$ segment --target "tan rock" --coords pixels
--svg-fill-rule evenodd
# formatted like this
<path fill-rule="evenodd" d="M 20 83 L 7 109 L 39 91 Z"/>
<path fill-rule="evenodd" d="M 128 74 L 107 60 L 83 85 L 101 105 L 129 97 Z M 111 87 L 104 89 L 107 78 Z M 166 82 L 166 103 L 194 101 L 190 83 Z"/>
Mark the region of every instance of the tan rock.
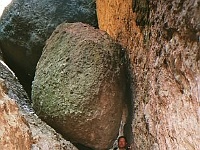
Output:
<path fill-rule="evenodd" d="M 200 19 L 199 12 L 199 1 L 188 0 L 182 1 L 177 0 L 173 1 L 150 1 L 149 5 L 147 0 L 135 1 L 129 0 L 125 2 L 122 0 L 111 1 L 97 0 L 97 9 L 100 28 L 106 31 L 126 48 L 127 48 L 128 58 L 130 58 L 130 68 L 132 68 L 132 76 L 134 80 L 133 84 L 135 88 L 133 94 L 134 108 L 133 131 L 134 137 L 135 149 L 145 150 L 149 149 L 174 150 L 178 149 L 185 150 L 187 149 L 196 150 L 200 149 L 199 145 L 200 141 L 200 109 L 199 82 L 200 75 L 199 30 Z M 147 20 L 141 19 L 148 16 Z M 143 20 L 146 24 L 142 24 Z"/>
<path fill-rule="evenodd" d="M 0 127 L 0 148 L 3 150 L 27 150 L 31 148 L 32 142 L 30 130 L 28 125 L 26 121 L 22 115 L 21 116 L 17 105 L 14 100 L 10 99 L 5 93 L 6 92 L 5 90 L 6 88 L 2 79 L 0 81 Z"/>

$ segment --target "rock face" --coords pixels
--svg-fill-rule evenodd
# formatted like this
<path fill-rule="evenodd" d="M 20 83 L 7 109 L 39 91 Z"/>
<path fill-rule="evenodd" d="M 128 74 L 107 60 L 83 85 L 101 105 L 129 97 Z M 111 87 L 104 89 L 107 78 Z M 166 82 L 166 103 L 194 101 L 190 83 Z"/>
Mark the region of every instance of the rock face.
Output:
<path fill-rule="evenodd" d="M 35 150 L 41 149 L 50 150 L 54 149 L 59 150 L 77 150 L 77 148 L 73 146 L 70 142 L 63 139 L 60 134 L 57 133 L 50 127 L 38 118 L 27 102 L 29 102 L 27 95 L 19 83 L 17 79 L 12 73 L 11 71 L 5 64 L 1 59 L 0 62 L 0 68 L 1 72 L 0 77 L 0 131 L 0 145 L 1 149 L 11 150 L 15 149 L 18 150 L 26 150 L 30 149 Z"/>
<path fill-rule="evenodd" d="M 100 28 L 108 32 L 111 36 L 122 44 L 127 50 L 132 76 L 132 84 L 135 88 L 133 99 L 134 103 L 134 117 L 132 124 L 134 139 L 131 143 L 137 149 L 143 150 L 150 149 L 160 149 L 164 150 L 171 149 L 200 149 L 199 145 L 200 141 L 200 61 L 199 38 L 200 30 L 199 1 L 192 0 L 178 1 L 180 0 L 168 1 L 150 1 L 144 0 L 140 1 L 134 0 L 128 0 L 126 3 L 122 0 L 113 1 L 97 0 L 97 9 Z"/>
<path fill-rule="evenodd" d="M 96 10 L 95 6 L 95 2 L 92 0 L 42 0 L 36 0 L 32 1 L 26 0 L 13 0 L 1 17 L 0 22 L 0 46 L 3 52 L 4 56 L 6 62 L 19 78 L 21 82 L 29 93 L 30 91 L 30 85 L 33 79 L 36 65 L 38 60 L 41 55 L 43 47 L 45 44 L 45 42 L 49 37 L 58 24 L 64 22 L 82 22 L 97 26 Z"/>
<path fill-rule="evenodd" d="M 105 32 L 93 28 L 85 24 L 80 23 L 68 24 L 64 23 L 59 26 L 48 40 L 41 57 L 38 63 L 34 80 L 32 94 L 33 105 L 38 115 L 44 120 L 67 138 L 74 142 L 96 149 L 106 149 L 111 146 L 117 135 L 122 114 L 125 85 L 124 86 L 123 68 L 121 56 L 121 49 L 119 45 L 115 44 Z"/>
<path fill-rule="evenodd" d="M 16 149 L 30 149 L 32 142 L 31 144 L 32 138 L 31 140 L 30 132 L 29 128 L 24 120 L 23 116 L 19 115 L 19 111 L 15 101 L 8 98 L 5 93 L 7 92 L 4 84 L 2 79 L 0 79 L 0 114 L 1 112 L 0 121 L 0 145 L 1 149 L 9 149 L 7 150 Z"/>

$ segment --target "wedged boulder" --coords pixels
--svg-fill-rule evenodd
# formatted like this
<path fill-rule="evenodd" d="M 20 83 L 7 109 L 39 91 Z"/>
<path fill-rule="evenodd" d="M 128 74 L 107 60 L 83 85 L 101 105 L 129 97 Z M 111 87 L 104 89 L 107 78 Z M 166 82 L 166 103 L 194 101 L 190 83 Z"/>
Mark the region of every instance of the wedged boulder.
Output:
<path fill-rule="evenodd" d="M 46 41 L 55 29 L 57 25 L 63 22 L 83 22 L 89 24 L 93 26 L 97 26 L 97 21 L 95 3 L 93 0 L 43 0 L 36 0 L 32 1 L 28 0 L 14 0 L 6 9 L 0 19 L 0 46 L 2 49 L 6 62 L 9 66 L 16 74 L 19 78 L 27 91 L 30 91 L 30 85 L 33 79 L 36 65 Z"/>
<path fill-rule="evenodd" d="M 20 84 L 17 79 L 11 71 L 1 59 L 0 61 L 0 107 L 0 145 L 1 149 L 12 150 L 14 149 L 19 150 L 26 150 L 30 149 L 35 150 L 41 149 L 50 150 L 54 149 L 59 150 L 77 150 L 77 148 L 73 146 L 70 142 L 63 139 L 61 135 L 55 132 L 55 130 L 39 119 L 33 110 L 28 102 L 31 101 L 27 97 L 27 95 Z"/>
<path fill-rule="evenodd" d="M 48 39 L 42 55 L 37 65 L 36 72 L 32 88 L 32 94 L 33 106 L 39 116 L 63 135 L 75 143 L 79 143 L 88 147 L 95 149 L 108 149 L 112 144 L 117 135 L 122 114 L 125 85 L 123 73 L 123 68 L 121 47 L 114 42 L 105 32 L 101 31 L 82 23 L 63 23 L 57 27 L 49 39 Z"/>

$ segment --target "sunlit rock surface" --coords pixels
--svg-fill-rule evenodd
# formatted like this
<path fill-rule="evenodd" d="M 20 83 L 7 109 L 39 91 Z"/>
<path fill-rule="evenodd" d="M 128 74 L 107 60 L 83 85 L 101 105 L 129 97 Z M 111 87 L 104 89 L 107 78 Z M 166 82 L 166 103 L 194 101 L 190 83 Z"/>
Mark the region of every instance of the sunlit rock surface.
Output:
<path fill-rule="evenodd" d="M 177 149 L 185 150 L 187 149 L 196 150 L 200 149 L 200 72 L 200 45 L 199 41 L 200 21 L 200 12 L 199 1 L 192 0 L 178 1 L 180 0 L 166 1 L 129 0 L 125 2 L 122 0 L 97 0 L 97 9 L 100 29 L 107 31 L 111 36 L 122 44 L 127 50 L 132 76 L 133 93 L 134 111 L 132 124 L 133 128 L 134 140 L 131 144 L 136 149 L 144 150 L 151 149 L 160 150 Z"/>
<path fill-rule="evenodd" d="M 23 116 L 19 114 L 19 110 L 14 100 L 10 99 L 5 93 L 7 93 L 7 91 L 5 83 L 4 84 L 3 79 L 0 78 L 0 115 L 1 113 L 0 120 L 0 145 L 1 149 L 5 149 L 9 150 L 14 149 L 29 149 L 31 148 L 32 140 L 30 135 L 31 135 L 29 128 L 27 125 L 27 122 L 25 122 Z"/>

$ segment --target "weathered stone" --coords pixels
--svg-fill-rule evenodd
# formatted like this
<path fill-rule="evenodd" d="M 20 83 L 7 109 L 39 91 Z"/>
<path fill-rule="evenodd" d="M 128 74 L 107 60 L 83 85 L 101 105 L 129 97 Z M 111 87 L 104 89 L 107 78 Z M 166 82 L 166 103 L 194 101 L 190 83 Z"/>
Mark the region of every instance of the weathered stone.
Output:
<path fill-rule="evenodd" d="M 28 100 L 26 92 L 23 89 L 16 78 L 13 73 L 4 62 L 0 60 L 0 106 L 0 149 L 13 150 L 13 149 L 20 150 L 30 149 L 35 150 L 42 149 L 49 150 L 47 149 L 66 150 L 78 150 L 70 142 L 63 139 L 60 134 L 56 133 L 53 129 L 38 118 L 29 104 L 30 100 Z"/>
<path fill-rule="evenodd" d="M 0 46 L 2 49 L 6 62 L 9 66 L 16 74 L 28 93 L 29 94 L 31 90 L 31 83 L 33 79 L 36 65 L 39 58 L 40 58 L 45 41 L 47 40 L 57 25 L 63 22 L 82 22 L 97 26 L 97 22 L 95 1 L 91 0 L 36 0 L 32 1 L 28 0 L 13 0 L 11 4 L 7 7 L 0 19 Z"/>
<path fill-rule="evenodd" d="M 26 150 L 31 148 L 32 141 L 29 128 L 24 120 L 23 116 L 20 115 L 19 112 L 18 108 L 14 100 L 9 99 L 9 97 L 5 94 L 7 91 L 5 84 L 1 78 L 0 79 L 0 125 L 0 145 L 1 149 L 5 149 L 9 150 L 14 149 L 19 150 L 26 149 Z"/>
<path fill-rule="evenodd" d="M 34 80 L 32 94 L 33 105 L 36 111 L 39 116 L 63 135 L 74 142 L 96 149 L 106 149 L 111 146 L 117 135 L 122 114 L 124 95 L 125 84 L 123 74 L 122 54 L 120 46 L 115 43 L 105 32 L 95 29 L 85 24 L 80 23 L 68 24 L 64 23 L 59 26 L 48 40 L 41 57 L 38 63 Z"/>
<path fill-rule="evenodd" d="M 121 43 L 127 50 L 130 60 L 130 66 L 133 80 L 131 84 L 135 87 L 133 92 L 134 110 L 133 128 L 134 140 L 131 144 L 136 149 L 144 150 L 151 149 L 160 149 L 164 150 L 171 149 L 200 149 L 199 145 L 200 141 L 200 91 L 200 54 L 199 50 L 200 12 L 199 1 L 191 0 L 179 1 L 181 0 L 167 1 L 149 1 L 149 6 L 144 7 L 151 9 L 146 12 L 151 14 L 136 14 L 145 11 L 140 11 L 143 6 L 139 5 L 137 0 L 129 0 L 125 2 L 122 0 L 112 1 L 114 0 L 97 0 L 97 9 L 100 29 L 107 31 L 112 37 Z M 147 25 L 140 22 L 141 16 L 149 16 Z M 132 6 L 138 6 L 138 10 L 132 10 Z M 142 25 L 142 28 L 136 25 Z"/>

